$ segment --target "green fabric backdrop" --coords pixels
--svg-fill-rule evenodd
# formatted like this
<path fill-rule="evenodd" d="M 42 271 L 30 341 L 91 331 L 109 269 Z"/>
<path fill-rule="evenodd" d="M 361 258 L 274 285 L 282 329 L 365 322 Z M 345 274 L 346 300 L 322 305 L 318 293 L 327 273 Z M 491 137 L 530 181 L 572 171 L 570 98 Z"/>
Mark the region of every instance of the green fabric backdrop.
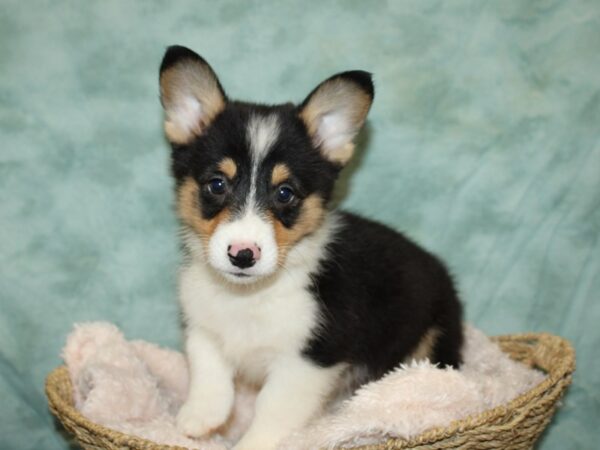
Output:
<path fill-rule="evenodd" d="M 402 229 L 446 260 L 457 277 L 469 320 L 491 334 L 544 330 L 570 338 L 578 352 L 578 371 L 564 405 L 541 443 L 541 449 L 595 449 L 600 413 L 599 319 L 600 261 L 600 5 L 599 1 L 464 0 L 265 2 L 139 1 L 0 1 L 0 449 L 66 449 L 69 444 L 55 428 L 43 395 L 44 376 L 60 362 L 60 350 L 74 321 L 107 320 L 116 323 L 129 336 L 179 348 L 180 335 L 175 286 L 178 251 L 167 146 L 163 138 L 157 84 L 158 66 L 166 45 L 177 43 L 191 47 L 210 60 L 231 97 L 264 102 L 299 101 L 319 82 L 337 71 L 360 68 L 374 72 L 377 96 L 356 158 L 346 171 L 337 196 L 342 205 Z"/>

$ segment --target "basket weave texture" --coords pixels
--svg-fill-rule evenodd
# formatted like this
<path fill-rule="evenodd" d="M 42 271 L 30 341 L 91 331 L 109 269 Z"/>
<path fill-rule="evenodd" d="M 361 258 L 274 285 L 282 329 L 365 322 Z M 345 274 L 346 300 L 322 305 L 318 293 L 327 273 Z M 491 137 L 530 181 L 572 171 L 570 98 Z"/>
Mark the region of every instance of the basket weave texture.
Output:
<path fill-rule="evenodd" d="M 525 364 L 543 370 L 548 377 L 535 387 L 517 397 L 509 403 L 454 422 L 448 426 L 428 430 L 410 439 L 390 439 L 379 444 L 358 447 L 354 450 L 387 450 L 410 449 L 428 450 L 457 449 L 530 449 L 550 421 L 564 392 L 571 381 L 575 365 L 575 353 L 568 341 L 560 337 L 544 333 L 533 333 L 502 336 L 493 338 L 510 357 Z M 76 438 L 80 445 L 85 449 L 136 450 L 186 450 L 182 447 L 160 445 L 144 439 L 123 434 L 92 422 L 80 414 L 74 407 L 71 382 L 66 366 L 60 366 L 48 375 L 46 382 L 46 393 L 51 411 Z"/>

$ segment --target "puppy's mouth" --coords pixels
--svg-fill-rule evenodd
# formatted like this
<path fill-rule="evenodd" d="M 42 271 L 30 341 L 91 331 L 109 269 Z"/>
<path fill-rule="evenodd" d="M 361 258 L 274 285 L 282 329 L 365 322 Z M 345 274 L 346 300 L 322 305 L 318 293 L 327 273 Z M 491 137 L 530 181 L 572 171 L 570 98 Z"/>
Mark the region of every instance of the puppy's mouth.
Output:
<path fill-rule="evenodd" d="M 240 271 L 222 271 L 221 273 L 226 279 L 235 284 L 245 284 L 252 283 L 261 277 L 260 275 L 248 273 Z"/>
<path fill-rule="evenodd" d="M 230 272 L 230 274 L 238 278 L 242 278 L 251 277 L 252 275 L 246 273 L 240 272 Z"/>

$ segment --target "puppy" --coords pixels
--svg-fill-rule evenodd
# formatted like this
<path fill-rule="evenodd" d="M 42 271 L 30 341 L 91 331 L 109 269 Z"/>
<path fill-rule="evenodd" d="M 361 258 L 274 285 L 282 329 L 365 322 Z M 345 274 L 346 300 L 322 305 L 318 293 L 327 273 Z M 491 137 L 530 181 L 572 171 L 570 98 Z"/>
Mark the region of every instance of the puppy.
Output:
<path fill-rule="evenodd" d="M 275 448 L 282 438 L 305 425 L 319 411 L 336 386 L 350 374 L 361 383 L 377 379 L 410 358 L 428 358 L 441 366 L 459 366 L 462 339 L 461 308 L 453 283 L 442 262 L 391 228 L 352 214 L 327 210 L 336 178 L 353 153 L 352 140 L 363 125 L 375 94 L 370 73 L 352 70 L 334 75 L 317 86 L 301 104 L 262 105 L 229 100 L 210 65 L 193 51 L 176 45 L 167 50 L 160 68 L 161 101 L 165 112 L 165 133 L 172 146 L 172 170 L 176 183 L 176 199 L 186 256 L 180 276 L 180 299 L 186 325 L 186 349 L 190 373 L 189 397 L 177 416 L 177 425 L 184 434 L 198 438 L 226 423 L 234 401 L 234 377 L 240 377 L 261 387 L 252 424 L 235 450 L 267 450 Z"/>

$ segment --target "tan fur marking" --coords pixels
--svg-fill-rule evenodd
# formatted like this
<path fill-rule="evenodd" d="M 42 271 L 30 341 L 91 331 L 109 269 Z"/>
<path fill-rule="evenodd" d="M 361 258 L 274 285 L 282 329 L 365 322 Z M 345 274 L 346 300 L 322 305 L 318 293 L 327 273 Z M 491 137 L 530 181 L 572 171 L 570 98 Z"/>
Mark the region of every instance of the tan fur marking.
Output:
<path fill-rule="evenodd" d="M 318 89 L 312 96 L 308 103 L 300 113 L 300 117 L 305 123 L 311 136 L 316 137 L 320 121 L 323 116 L 329 113 L 334 109 L 344 105 L 346 110 L 352 114 L 347 118 L 351 123 L 354 129 L 358 131 L 363 124 L 365 120 L 372 103 L 372 98 L 360 88 L 348 82 L 339 79 L 335 79 L 321 85 Z M 353 153 L 354 145 L 350 142 L 339 149 L 331 149 L 326 156 L 333 161 L 344 164 L 349 160 Z M 315 142 L 316 146 L 321 143 Z"/>
<path fill-rule="evenodd" d="M 279 163 L 273 168 L 271 180 L 272 185 L 276 186 L 285 181 L 290 177 L 290 173 L 289 169 L 286 164 Z"/>
<path fill-rule="evenodd" d="M 199 129 L 194 131 L 191 135 L 189 131 L 182 128 L 175 123 L 167 120 L 165 120 L 164 125 L 164 131 L 166 136 L 169 141 L 175 144 L 182 145 L 187 144 L 190 140 L 190 136 L 196 133 L 200 134 L 199 133 Z"/>
<path fill-rule="evenodd" d="M 237 172 L 237 166 L 233 160 L 233 159 L 229 158 L 225 158 L 219 163 L 218 167 L 221 172 L 230 180 L 232 180 L 235 176 Z"/>
<path fill-rule="evenodd" d="M 174 144 L 188 144 L 194 136 L 201 134 L 204 129 L 225 107 L 225 101 L 218 86 L 216 77 L 209 67 L 194 61 L 185 61 L 168 69 L 161 74 L 160 81 L 161 100 L 166 113 L 164 127 L 166 136 Z M 183 125 L 176 117 L 182 107 L 186 97 L 191 97 L 196 99 L 200 102 L 202 110 L 202 119 L 191 127 Z"/>
<path fill-rule="evenodd" d="M 221 211 L 218 215 L 208 221 L 202 217 L 199 201 L 199 187 L 195 180 L 189 177 L 184 180 L 177 193 L 177 205 L 178 213 L 183 223 L 189 226 L 197 232 L 202 238 L 203 243 L 206 244 L 206 242 L 214 232 L 218 225 L 229 218 L 229 211 L 225 210 Z"/>
<path fill-rule="evenodd" d="M 322 198 L 316 195 L 311 195 L 304 200 L 298 219 L 292 228 L 287 228 L 278 220 L 274 217 L 270 217 L 273 223 L 275 234 L 275 238 L 279 251 L 279 260 L 281 264 L 291 247 L 303 237 L 318 229 L 322 222 L 325 214 L 325 211 Z"/>
<path fill-rule="evenodd" d="M 440 330 L 434 327 L 428 329 L 421 339 L 419 343 L 407 358 L 405 358 L 405 362 L 409 362 L 413 359 L 417 361 L 429 358 L 431 360 L 433 349 L 435 345 L 440 334 Z"/>
<path fill-rule="evenodd" d="M 334 152 L 329 159 L 334 162 L 340 163 L 341 164 L 345 164 L 352 156 L 354 152 L 355 147 L 353 143 L 348 143 Z"/>

